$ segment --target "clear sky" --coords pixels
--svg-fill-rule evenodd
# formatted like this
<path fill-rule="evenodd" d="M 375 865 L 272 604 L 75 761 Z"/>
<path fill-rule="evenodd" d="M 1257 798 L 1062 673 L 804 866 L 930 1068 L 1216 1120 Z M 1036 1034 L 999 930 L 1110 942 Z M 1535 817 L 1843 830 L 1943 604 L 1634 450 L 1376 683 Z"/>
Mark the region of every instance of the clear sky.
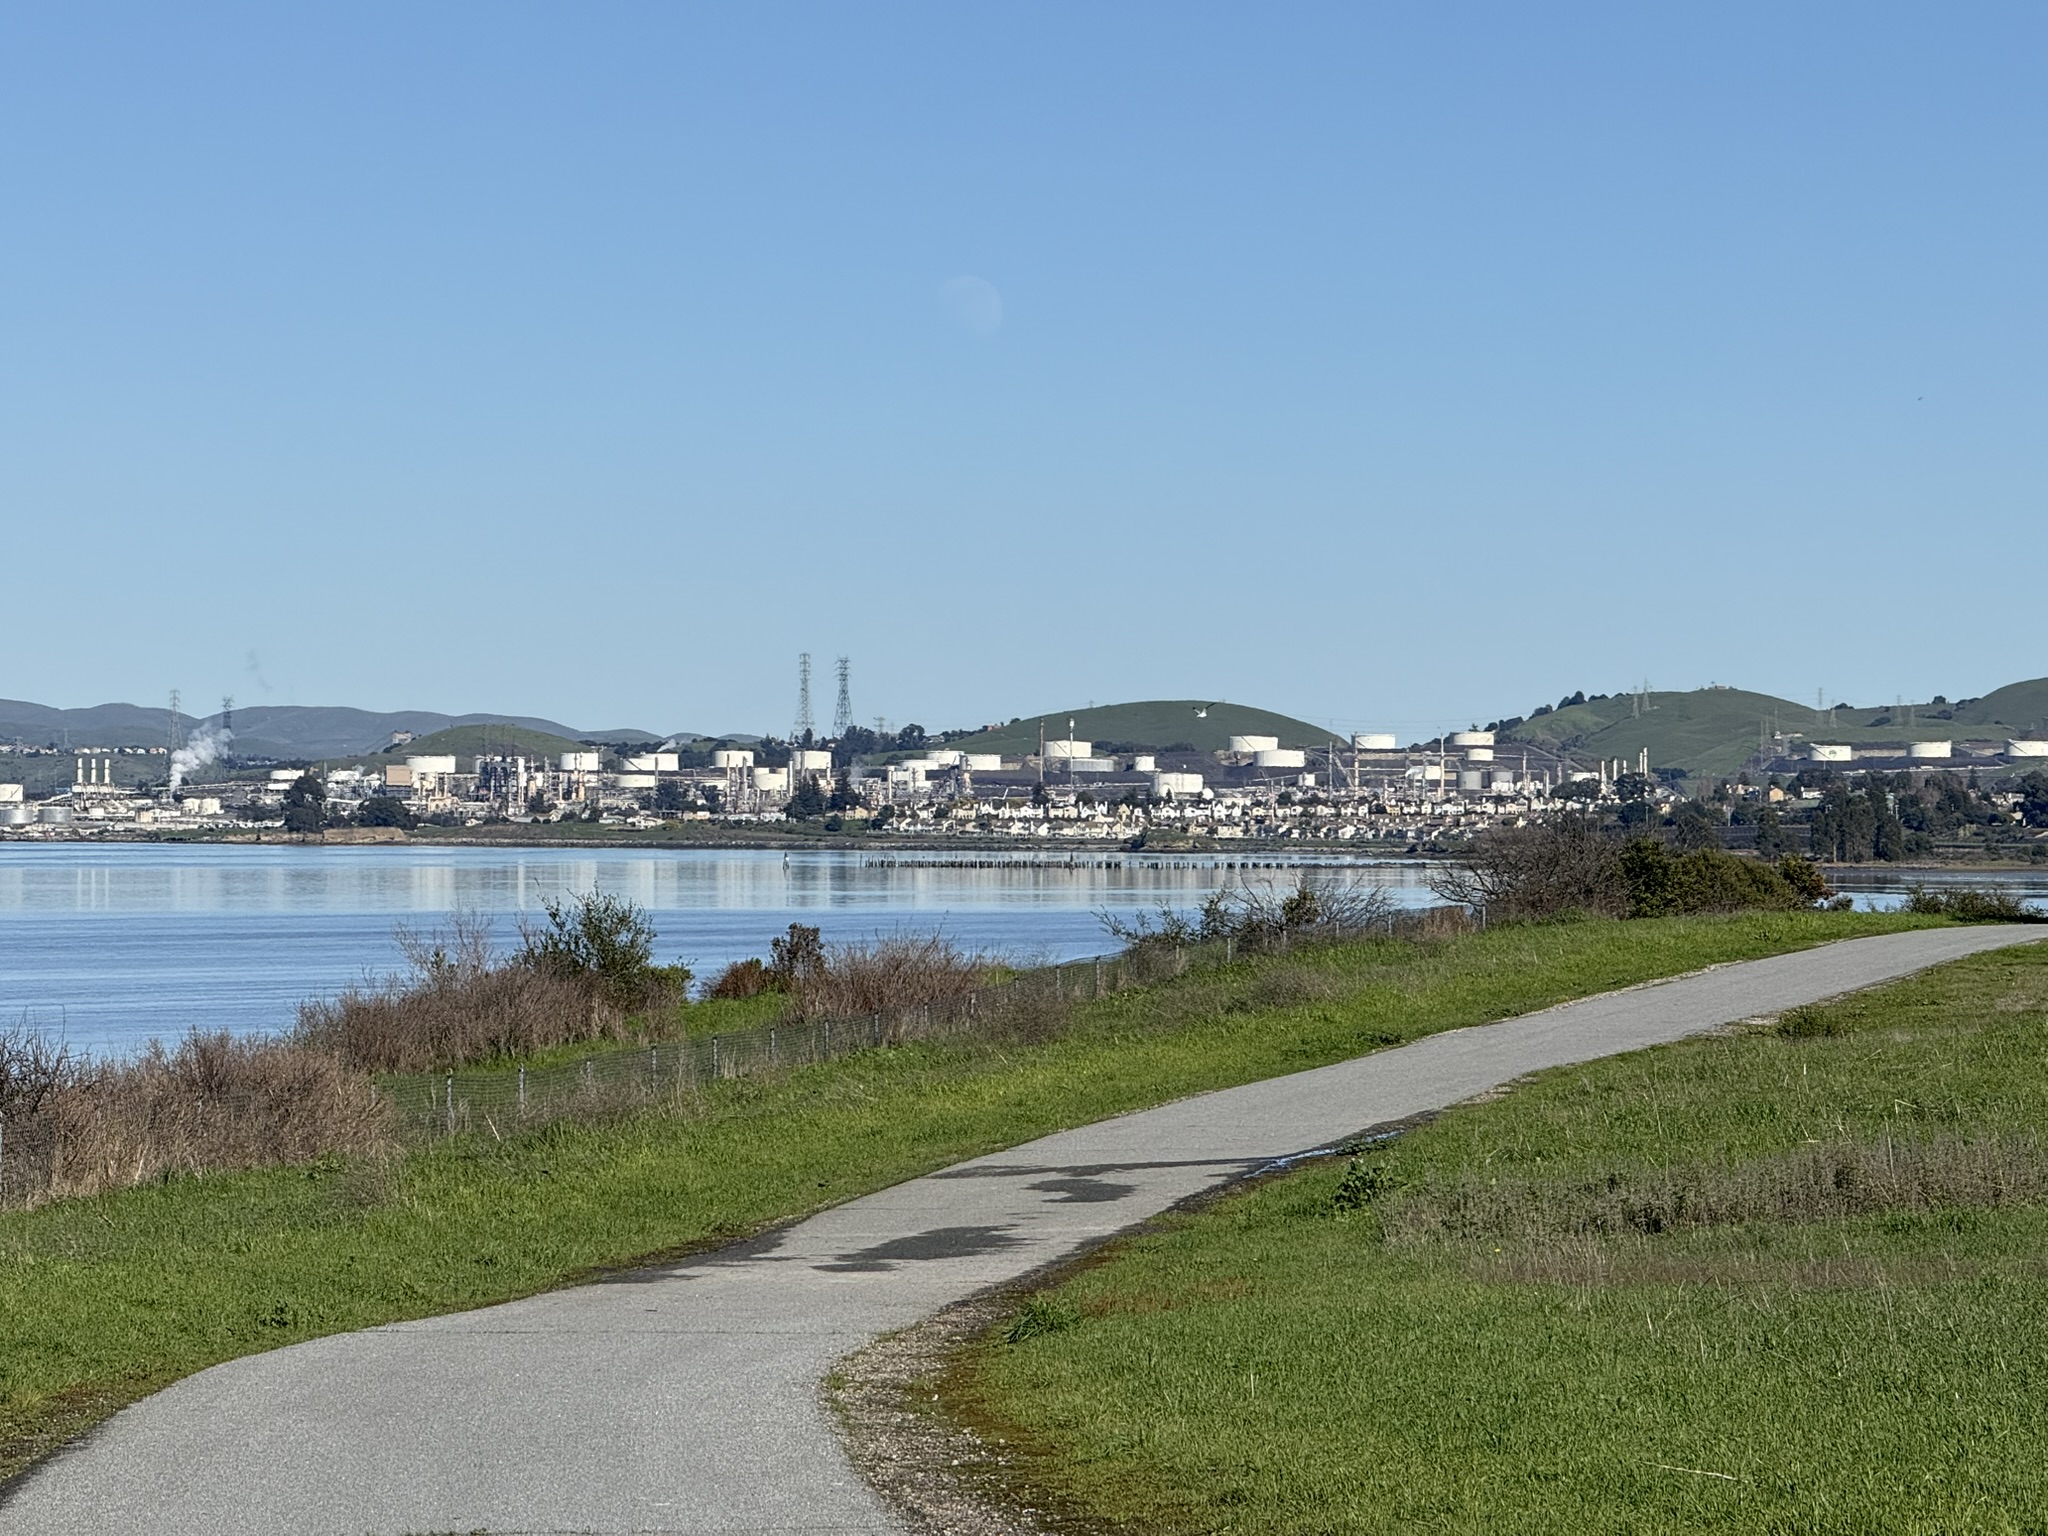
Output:
<path fill-rule="evenodd" d="M 853 656 L 856 713 L 941 727 L 1133 696 L 1236 699 L 1350 727 L 1424 732 L 1587 691 L 1725 683 L 1866 705 L 2046 674 L 2048 10 L 2032 6 L 1187 5 L 0 6 L 0 535 L 10 636 L 0 694 L 68 705 L 163 698 L 537 712 L 587 728 L 787 730 L 800 649 L 817 657 L 819 714 L 830 715 L 832 656 Z"/>

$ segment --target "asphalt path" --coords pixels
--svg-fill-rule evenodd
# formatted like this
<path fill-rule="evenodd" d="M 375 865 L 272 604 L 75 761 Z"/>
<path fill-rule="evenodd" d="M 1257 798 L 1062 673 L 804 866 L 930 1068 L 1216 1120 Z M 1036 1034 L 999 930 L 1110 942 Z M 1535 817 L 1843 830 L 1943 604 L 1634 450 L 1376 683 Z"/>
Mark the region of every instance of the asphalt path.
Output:
<path fill-rule="evenodd" d="M 1639 987 L 1062 1132 L 861 1198 L 745 1244 L 661 1268 L 482 1310 L 316 1340 L 210 1368 L 126 1409 L 18 1485 L 0 1506 L 0 1531 L 17 1536 L 421 1533 L 882 1533 L 901 1529 L 845 1460 L 819 1384 L 852 1349 L 989 1287 L 1014 1281 L 1218 1185 L 1369 1129 L 1458 1102 L 1531 1072 L 1643 1048 L 1904 976 L 1930 965 L 2042 936 L 2041 930 L 1973 926 L 1858 939 Z"/>

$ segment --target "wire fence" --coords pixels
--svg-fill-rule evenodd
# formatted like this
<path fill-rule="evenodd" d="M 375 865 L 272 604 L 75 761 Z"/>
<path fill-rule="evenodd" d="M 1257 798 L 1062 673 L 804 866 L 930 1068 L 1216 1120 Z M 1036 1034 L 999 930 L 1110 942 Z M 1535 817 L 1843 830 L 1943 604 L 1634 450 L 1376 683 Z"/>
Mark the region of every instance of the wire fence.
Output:
<path fill-rule="evenodd" d="M 1447 932 L 1470 924 L 1458 908 L 1382 915 L 1363 925 L 1335 923 L 1209 940 L 1148 938 L 1116 953 L 1034 969 L 997 985 L 856 1017 L 784 1018 L 749 1030 L 598 1050 L 560 1064 L 462 1069 L 385 1081 L 370 1090 L 361 1078 L 314 1082 L 286 1077 L 255 1090 L 211 1091 L 204 1083 L 162 1085 L 152 1094 L 61 1094 L 24 1114 L 0 1115 L 0 1210 L 200 1173 L 302 1162 L 392 1145 L 474 1134 L 505 1138 L 566 1119 L 597 1120 L 659 1105 L 681 1107 L 719 1081 L 785 1072 L 868 1052 L 927 1042 L 1029 1043 L 1054 1037 L 1088 1001 L 1250 957 L 1324 947 L 1379 933 Z"/>

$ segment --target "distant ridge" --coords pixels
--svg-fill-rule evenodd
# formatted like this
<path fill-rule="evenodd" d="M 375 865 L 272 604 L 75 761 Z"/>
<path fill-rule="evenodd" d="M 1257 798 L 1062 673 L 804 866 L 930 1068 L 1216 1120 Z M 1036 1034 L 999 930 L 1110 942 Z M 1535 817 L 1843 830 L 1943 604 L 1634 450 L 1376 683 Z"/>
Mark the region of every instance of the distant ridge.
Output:
<path fill-rule="evenodd" d="M 659 740 L 653 733 L 628 729 L 591 733 L 544 718 L 484 713 L 453 715 L 431 711 L 374 712 L 347 707 L 250 705 L 235 709 L 235 749 L 244 756 L 313 759 L 360 755 L 382 749 L 396 730 L 423 736 L 462 726 L 506 725 L 570 740 Z M 39 745 L 155 746 L 165 742 L 169 709 L 114 703 L 78 709 L 62 709 L 26 701 L 0 699 L 0 740 Z M 216 713 L 183 716 L 186 732 L 220 722 Z"/>

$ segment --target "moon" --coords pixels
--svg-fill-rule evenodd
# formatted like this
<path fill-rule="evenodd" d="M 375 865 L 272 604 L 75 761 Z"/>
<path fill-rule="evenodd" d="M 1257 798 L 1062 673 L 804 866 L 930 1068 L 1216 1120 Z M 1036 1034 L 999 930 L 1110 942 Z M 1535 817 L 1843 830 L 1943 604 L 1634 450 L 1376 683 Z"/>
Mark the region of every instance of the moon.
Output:
<path fill-rule="evenodd" d="M 953 323 L 968 334 L 977 337 L 988 337 L 1000 330 L 1004 319 L 1004 303 L 1000 293 L 993 284 L 978 276 L 960 275 L 949 279 L 940 286 L 939 298 L 942 309 Z"/>

